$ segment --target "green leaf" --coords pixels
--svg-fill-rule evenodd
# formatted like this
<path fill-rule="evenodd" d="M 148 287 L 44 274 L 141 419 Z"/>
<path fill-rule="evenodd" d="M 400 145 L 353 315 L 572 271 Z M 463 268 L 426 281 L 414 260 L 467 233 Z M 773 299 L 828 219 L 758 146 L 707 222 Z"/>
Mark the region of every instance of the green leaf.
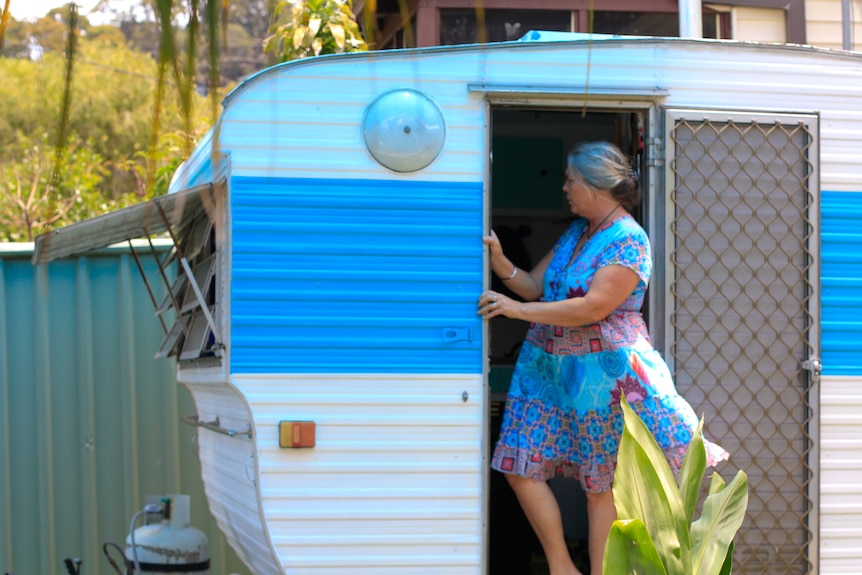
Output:
<path fill-rule="evenodd" d="M 308 28 L 308 35 L 312 37 L 316 36 L 320 29 L 322 21 L 321 17 L 313 17 L 309 19 Z"/>
<path fill-rule="evenodd" d="M 748 477 L 743 471 L 739 471 L 734 479 L 723 489 L 708 496 L 704 502 L 701 517 L 691 526 L 692 554 L 692 574 L 697 575 L 713 575 L 718 573 L 726 559 L 729 547 L 745 516 L 748 500 Z M 713 478 L 713 485 L 717 485 L 715 478 Z"/>
<path fill-rule="evenodd" d="M 702 434 L 703 422 L 701 417 L 686 453 L 681 469 L 679 487 L 682 498 L 686 516 L 686 522 L 690 524 L 693 519 L 701 483 L 706 467 L 706 453 Z"/>
<path fill-rule="evenodd" d="M 720 575 L 731 575 L 732 571 L 732 560 L 734 545 L 731 540 L 728 550 L 724 563 L 719 574 Z"/>
<path fill-rule="evenodd" d="M 345 44 L 345 31 L 343 27 L 339 25 L 335 24 L 330 24 L 329 29 L 336 44 L 339 50 L 339 51 L 343 51 Z"/>
<path fill-rule="evenodd" d="M 720 492 L 725 488 L 726 484 L 722 477 L 715 471 L 711 476 L 710 486 L 708 491 L 707 496 L 713 495 Z"/>
<path fill-rule="evenodd" d="M 643 522 L 651 537 L 669 575 L 689 575 L 691 571 L 691 554 L 689 534 L 689 524 L 686 519 L 683 503 L 676 481 L 664 455 L 651 433 L 623 397 L 621 401 L 625 424 L 620 444 L 613 491 L 619 519 L 639 519 Z"/>
<path fill-rule="evenodd" d="M 638 519 L 618 520 L 612 524 L 605 550 L 603 560 L 603 575 L 668 575 L 653 542 L 643 522 Z"/>
<path fill-rule="evenodd" d="M 305 34 L 306 30 L 300 27 L 296 27 L 293 32 L 293 39 L 292 43 L 294 49 L 299 49 L 303 45 L 303 41 Z"/>

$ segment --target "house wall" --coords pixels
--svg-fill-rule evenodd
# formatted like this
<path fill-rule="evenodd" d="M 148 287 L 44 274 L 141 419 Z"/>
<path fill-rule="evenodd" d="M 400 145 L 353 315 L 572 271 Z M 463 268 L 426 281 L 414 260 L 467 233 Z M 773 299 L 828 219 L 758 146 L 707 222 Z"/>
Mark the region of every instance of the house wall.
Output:
<path fill-rule="evenodd" d="M 842 0 L 805 0 L 805 6 L 807 43 L 815 46 L 839 50 L 843 49 L 843 33 Z M 862 0 L 851 0 L 850 5 L 851 25 L 851 50 L 857 51 L 862 49 Z"/>
<path fill-rule="evenodd" d="M 739 41 L 750 41 L 783 43 L 787 42 L 786 10 L 776 9 L 734 7 L 731 11 L 731 29 L 732 39 Z"/>

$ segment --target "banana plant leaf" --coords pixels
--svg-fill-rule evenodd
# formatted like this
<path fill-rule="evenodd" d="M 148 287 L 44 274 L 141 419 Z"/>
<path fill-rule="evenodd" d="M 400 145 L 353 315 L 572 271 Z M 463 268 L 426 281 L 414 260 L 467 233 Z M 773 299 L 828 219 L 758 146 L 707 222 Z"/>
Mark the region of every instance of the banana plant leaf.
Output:
<path fill-rule="evenodd" d="M 686 522 L 690 524 L 693 520 L 701 484 L 706 467 L 706 452 L 702 434 L 703 418 L 698 424 L 685 456 L 680 472 L 679 488 L 683 501 L 686 518 Z"/>
<path fill-rule="evenodd" d="M 617 520 L 612 525 L 606 546 L 603 563 L 603 574 L 608 575 L 668 575 L 653 542 L 643 522 L 638 519 L 630 520 Z"/>
<path fill-rule="evenodd" d="M 725 488 L 726 483 L 722 477 L 717 473 L 712 473 L 711 478 L 709 489 L 707 495 L 712 495 L 719 492 Z"/>
<path fill-rule="evenodd" d="M 692 571 L 693 575 L 716 575 L 720 572 L 725 561 L 734 536 L 744 520 L 748 502 L 748 477 L 743 471 L 738 471 L 737 475 L 726 487 L 708 495 L 704 502 L 700 518 L 692 524 L 691 531 Z"/>
<path fill-rule="evenodd" d="M 732 571 L 732 559 L 734 546 L 733 542 L 731 542 L 723 565 L 719 574 L 720 575 L 731 575 Z"/>
<path fill-rule="evenodd" d="M 692 566 L 689 530 L 682 497 L 667 460 L 649 430 L 623 397 L 621 403 L 624 414 L 625 424 L 620 444 L 613 492 L 618 515 L 622 519 L 640 519 L 644 524 L 669 575 L 690 575 Z"/>

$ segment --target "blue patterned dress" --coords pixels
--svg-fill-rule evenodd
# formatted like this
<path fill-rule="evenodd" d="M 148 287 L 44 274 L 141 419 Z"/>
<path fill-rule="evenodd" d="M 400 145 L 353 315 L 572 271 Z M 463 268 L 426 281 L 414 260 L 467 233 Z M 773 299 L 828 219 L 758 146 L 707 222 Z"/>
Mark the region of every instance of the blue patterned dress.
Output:
<path fill-rule="evenodd" d="M 544 275 L 543 301 L 558 301 L 585 295 L 598 268 L 616 264 L 633 270 L 641 279 L 631 296 L 602 322 L 580 327 L 564 327 L 533 323 L 529 328 L 514 370 L 499 437 L 492 460 L 493 469 L 542 481 L 558 475 L 578 477 L 585 492 L 604 492 L 611 488 L 623 423 L 620 400 L 622 394 L 652 432 L 676 473 L 699 420 L 690 405 L 677 393 L 667 365 L 652 345 L 640 310 L 653 266 L 647 234 L 629 214 L 602 227 L 584 244 L 572 262 L 568 264 L 587 223 L 583 218 L 573 222 L 554 247 L 552 259 Z M 713 464 L 728 457 L 721 447 L 706 441 L 708 464 Z"/>

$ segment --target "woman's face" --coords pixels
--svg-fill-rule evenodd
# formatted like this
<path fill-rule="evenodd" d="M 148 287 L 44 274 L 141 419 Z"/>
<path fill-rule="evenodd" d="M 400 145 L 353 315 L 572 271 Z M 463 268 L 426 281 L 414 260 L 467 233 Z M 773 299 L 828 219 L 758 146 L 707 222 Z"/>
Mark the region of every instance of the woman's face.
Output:
<path fill-rule="evenodd" d="M 582 210 L 588 206 L 590 192 L 582 177 L 576 172 L 568 168 L 565 174 L 565 181 L 562 188 L 570 205 L 572 213 L 577 214 L 583 214 Z"/>

